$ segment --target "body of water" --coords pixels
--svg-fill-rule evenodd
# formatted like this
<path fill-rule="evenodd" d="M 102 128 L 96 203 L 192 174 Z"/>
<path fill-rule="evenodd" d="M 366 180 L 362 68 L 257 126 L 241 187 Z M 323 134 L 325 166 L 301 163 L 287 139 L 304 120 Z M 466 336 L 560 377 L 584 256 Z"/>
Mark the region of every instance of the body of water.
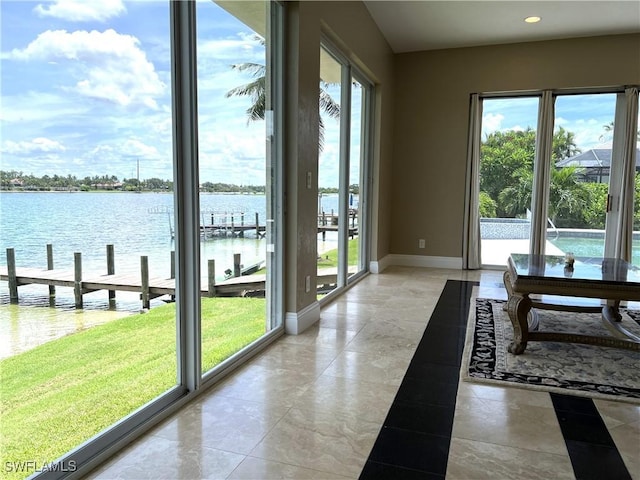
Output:
<path fill-rule="evenodd" d="M 176 248 L 171 233 L 173 225 L 173 193 L 15 192 L 1 192 L 0 197 L 0 264 L 6 265 L 6 248 L 14 248 L 17 267 L 47 268 L 47 244 L 53 244 L 54 269 L 74 270 L 74 252 L 81 252 L 83 276 L 107 273 L 106 254 L 107 244 L 114 245 L 116 273 L 140 274 L 140 256 L 148 256 L 150 276 L 169 278 L 171 266 L 171 252 Z M 52 309 L 46 285 L 29 285 L 18 287 L 19 305 L 10 305 L 7 282 L 0 282 L 0 358 L 31 348 L 46 339 L 52 339 L 141 310 L 141 302 L 137 293 L 117 292 L 115 307 L 110 309 L 106 290 L 83 295 L 84 309 L 75 310 L 72 288 L 57 287 Z M 216 279 L 223 280 L 225 269 L 233 269 L 233 255 L 239 253 L 244 267 L 265 260 L 266 241 L 250 231 L 243 237 L 217 237 L 200 240 L 201 272 L 206 273 L 208 259 L 216 259 Z M 245 224 L 255 224 L 255 213 L 259 215 L 259 223 L 264 226 L 266 218 L 265 195 L 200 194 L 201 224 L 210 224 L 212 212 L 235 213 L 234 223 L 241 223 L 240 213 L 244 213 Z M 322 206 L 327 211 L 337 208 L 337 195 L 322 195 Z M 326 242 L 318 244 L 321 251 L 336 247 L 337 241 L 329 235 Z M 151 307 L 163 303 L 162 299 L 154 299 Z"/>

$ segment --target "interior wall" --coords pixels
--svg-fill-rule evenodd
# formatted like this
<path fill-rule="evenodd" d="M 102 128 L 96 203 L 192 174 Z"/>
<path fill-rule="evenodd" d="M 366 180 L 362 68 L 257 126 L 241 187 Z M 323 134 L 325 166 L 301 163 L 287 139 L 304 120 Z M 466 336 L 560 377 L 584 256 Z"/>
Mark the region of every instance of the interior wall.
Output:
<path fill-rule="evenodd" d="M 462 258 L 468 118 L 471 93 L 612 86 L 640 84 L 640 35 L 634 34 L 468 48 L 452 49 L 401 54 L 396 56 L 394 153 L 391 216 L 391 254 Z M 417 241 L 422 238 L 426 240 L 425 249 L 419 249 Z"/>
<path fill-rule="evenodd" d="M 305 276 L 310 276 L 314 286 L 317 267 L 316 247 L 317 237 L 317 201 L 319 94 L 320 67 L 319 62 L 321 35 L 325 34 L 339 48 L 345 56 L 379 84 L 376 133 L 378 137 L 375 155 L 375 167 L 373 195 L 374 201 L 373 245 L 372 258 L 376 259 L 389 253 L 390 240 L 390 179 L 393 103 L 393 53 L 364 6 L 360 1 L 333 2 L 302 1 L 298 2 L 286 2 L 287 9 L 286 70 L 285 89 L 287 118 L 285 127 L 286 149 L 285 169 L 286 183 L 286 290 L 285 307 L 287 312 L 298 312 L 317 302 L 315 288 L 305 293 Z M 312 174 L 311 189 L 306 186 L 307 172 Z"/>

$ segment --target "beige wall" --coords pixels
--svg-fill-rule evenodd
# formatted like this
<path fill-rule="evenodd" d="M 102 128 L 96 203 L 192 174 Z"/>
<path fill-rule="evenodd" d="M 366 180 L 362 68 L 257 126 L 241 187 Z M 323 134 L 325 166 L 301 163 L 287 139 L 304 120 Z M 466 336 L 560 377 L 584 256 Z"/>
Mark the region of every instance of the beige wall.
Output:
<path fill-rule="evenodd" d="M 396 110 L 394 136 L 390 253 L 462 258 L 463 217 L 465 192 L 468 110 L 470 94 L 504 91 L 556 89 L 640 84 L 640 35 L 613 36 L 410 53 L 396 56 L 394 101 Z M 426 249 L 418 249 L 418 238 L 426 238 Z"/>
<path fill-rule="evenodd" d="M 374 250 L 371 255 L 376 259 L 389 252 L 389 222 L 391 203 L 390 192 L 392 139 L 393 95 L 393 54 L 362 2 L 327 2 L 304 1 L 287 3 L 288 22 L 286 56 L 287 67 L 285 91 L 287 105 L 286 144 L 286 219 L 287 225 L 286 250 L 286 265 L 287 285 L 285 305 L 286 312 L 297 312 L 316 302 L 315 288 L 305 293 L 305 276 L 310 275 L 314 286 L 316 277 L 318 137 L 318 93 L 320 73 L 319 57 L 321 33 L 325 33 L 350 61 L 364 71 L 380 88 L 378 92 L 377 120 L 374 197 Z M 314 180 L 310 189 L 306 187 L 306 174 L 311 171 Z"/>

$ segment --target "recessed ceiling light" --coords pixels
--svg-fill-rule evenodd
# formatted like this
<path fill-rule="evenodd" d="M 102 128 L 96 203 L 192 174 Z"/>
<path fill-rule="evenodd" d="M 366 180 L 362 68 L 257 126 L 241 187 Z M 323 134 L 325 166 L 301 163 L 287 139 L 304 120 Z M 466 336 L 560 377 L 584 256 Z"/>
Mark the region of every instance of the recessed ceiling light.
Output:
<path fill-rule="evenodd" d="M 540 22 L 541 18 L 542 17 L 536 16 L 530 16 L 528 17 L 527 17 L 523 20 L 527 23 L 535 23 Z"/>

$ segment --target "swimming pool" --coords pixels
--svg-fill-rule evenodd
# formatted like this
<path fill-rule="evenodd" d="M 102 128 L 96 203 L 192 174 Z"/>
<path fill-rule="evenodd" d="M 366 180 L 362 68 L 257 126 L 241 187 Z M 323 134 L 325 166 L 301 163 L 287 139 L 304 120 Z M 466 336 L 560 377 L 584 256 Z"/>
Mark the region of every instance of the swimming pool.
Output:
<path fill-rule="evenodd" d="M 548 238 L 548 241 L 564 252 L 573 252 L 575 256 L 602 257 L 604 253 L 604 238 L 568 237 L 561 237 L 555 238 Z M 634 240 L 632 250 L 632 264 L 640 267 L 640 240 Z"/>

